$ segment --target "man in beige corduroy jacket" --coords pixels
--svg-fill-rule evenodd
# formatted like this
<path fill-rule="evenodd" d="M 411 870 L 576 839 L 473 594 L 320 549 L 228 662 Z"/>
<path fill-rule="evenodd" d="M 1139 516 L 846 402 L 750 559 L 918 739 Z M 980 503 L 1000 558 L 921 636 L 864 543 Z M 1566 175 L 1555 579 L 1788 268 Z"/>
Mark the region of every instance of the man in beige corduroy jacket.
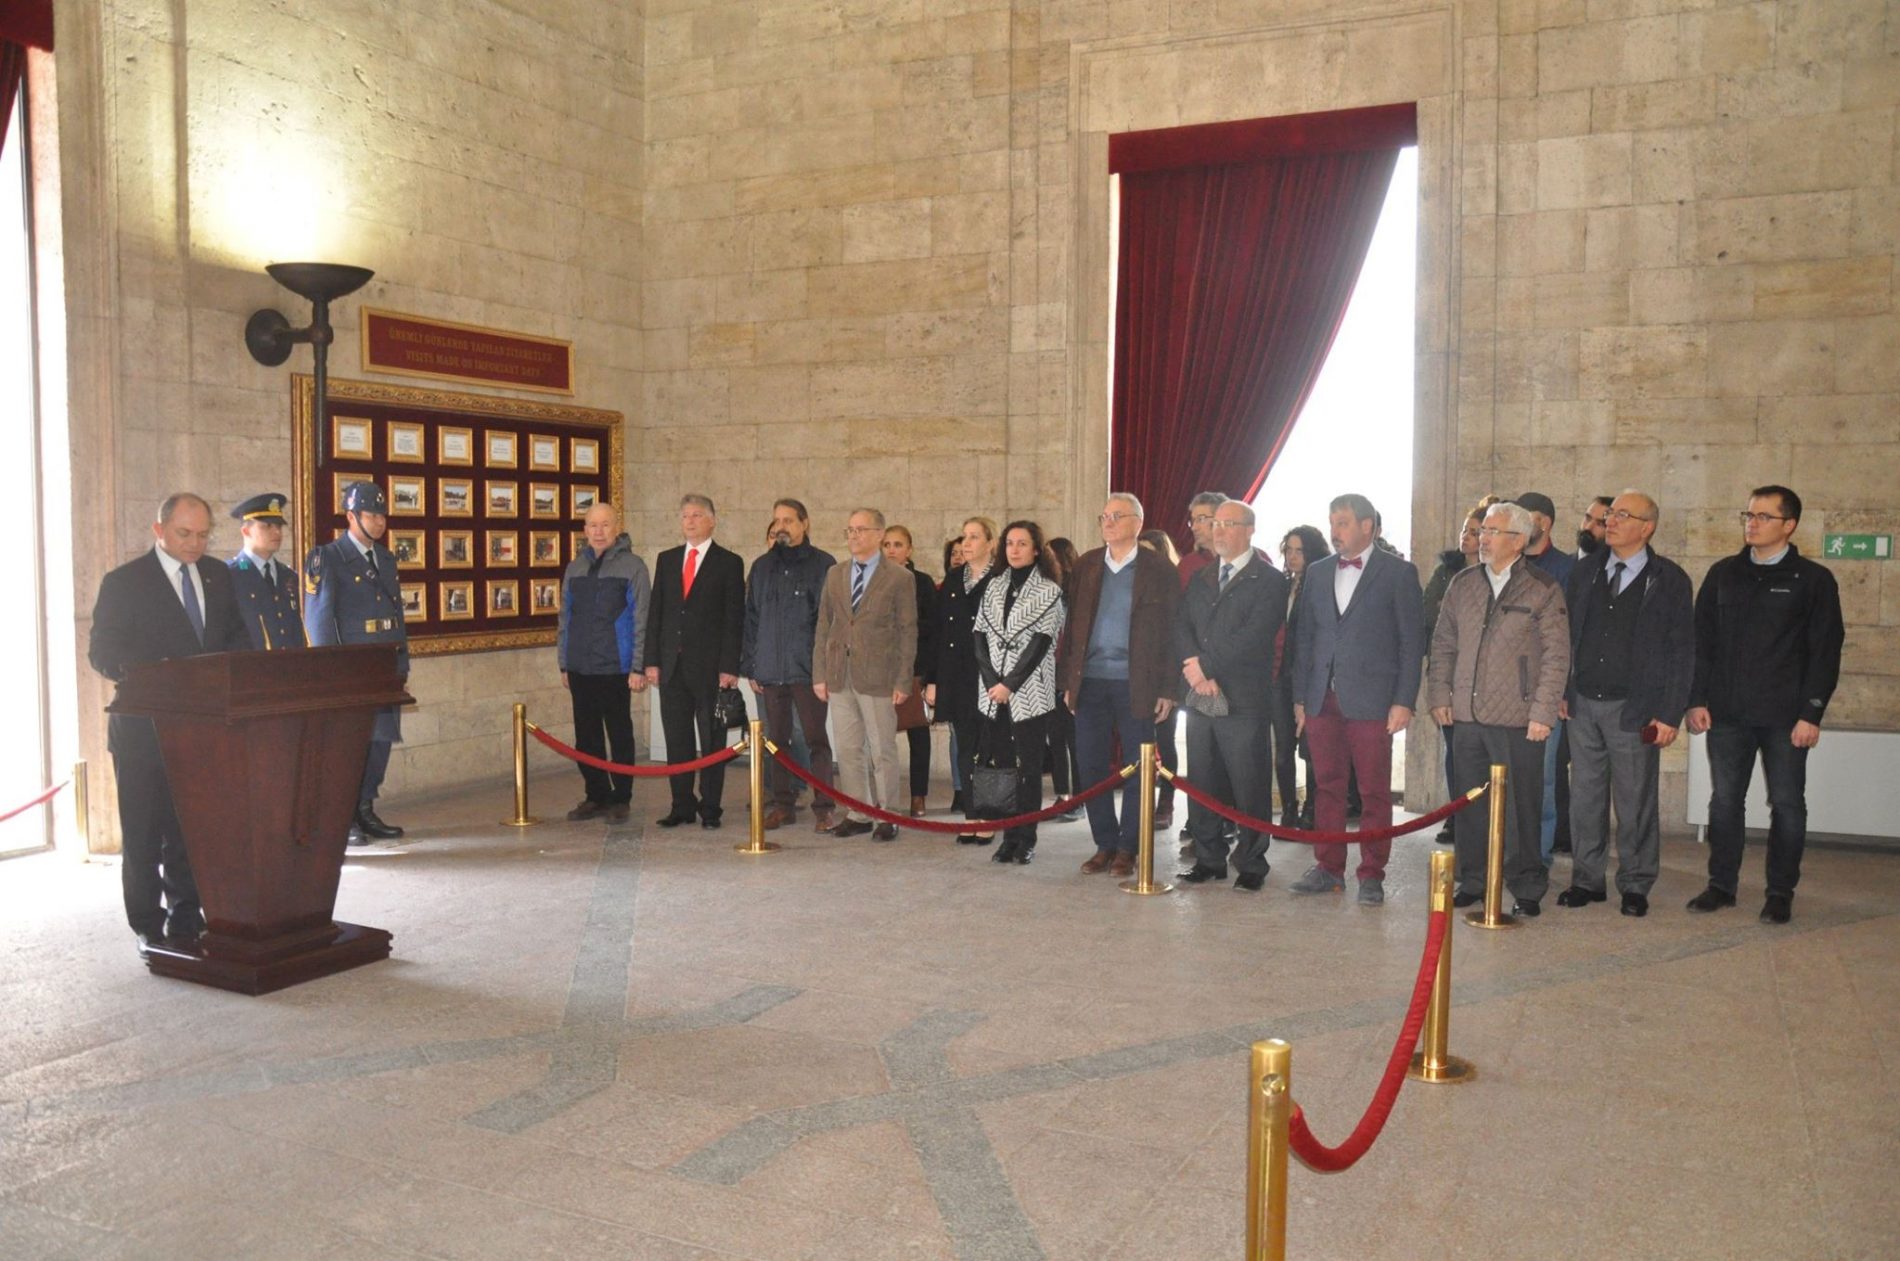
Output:
<path fill-rule="evenodd" d="M 1504 860 L 1505 883 L 1515 898 L 1514 915 L 1537 916 L 1549 881 L 1539 847 L 1544 743 L 1558 717 L 1570 665 L 1570 636 L 1563 588 L 1543 570 L 1520 559 L 1534 524 L 1524 508 L 1508 502 L 1491 506 L 1480 533 L 1480 565 L 1461 571 L 1449 583 L 1432 637 L 1427 692 L 1432 717 L 1441 725 L 1453 723 L 1453 781 L 1459 793 L 1486 781 L 1490 764 L 1506 765 L 1508 810 Z M 1468 809 L 1456 815 L 1457 906 L 1472 905 L 1483 896 L 1486 844 L 1484 811 Z"/>

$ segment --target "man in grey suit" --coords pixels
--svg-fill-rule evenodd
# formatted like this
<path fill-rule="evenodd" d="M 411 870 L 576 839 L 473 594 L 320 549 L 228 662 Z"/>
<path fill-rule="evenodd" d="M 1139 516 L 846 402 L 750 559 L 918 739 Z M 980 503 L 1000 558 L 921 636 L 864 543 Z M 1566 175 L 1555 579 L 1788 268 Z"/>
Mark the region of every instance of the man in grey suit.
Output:
<path fill-rule="evenodd" d="M 1345 831 L 1347 780 L 1355 772 L 1363 804 L 1361 827 L 1379 829 L 1391 826 L 1391 737 L 1409 724 L 1420 683 L 1424 650 L 1421 585 L 1414 565 L 1374 546 L 1378 515 L 1366 496 L 1346 493 L 1331 501 L 1329 519 L 1335 554 L 1308 565 L 1288 640 L 1296 729 L 1307 736 L 1316 780 L 1315 829 Z M 1344 891 L 1345 843 L 1314 845 L 1315 866 L 1290 887 L 1295 894 L 1324 894 Z M 1390 850 L 1390 840 L 1361 843 L 1358 901 L 1369 906 L 1383 904 L 1383 877 Z"/>

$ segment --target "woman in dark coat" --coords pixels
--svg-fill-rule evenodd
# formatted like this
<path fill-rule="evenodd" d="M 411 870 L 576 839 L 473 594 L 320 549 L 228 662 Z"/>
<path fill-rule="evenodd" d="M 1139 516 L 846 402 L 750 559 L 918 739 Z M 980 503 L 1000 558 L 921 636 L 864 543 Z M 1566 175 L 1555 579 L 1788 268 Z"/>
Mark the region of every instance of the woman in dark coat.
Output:
<path fill-rule="evenodd" d="M 1282 627 L 1275 666 L 1272 711 L 1274 768 L 1282 807 L 1281 826 L 1310 828 L 1315 788 L 1314 774 L 1305 736 L 1295 737 L 1292 686 L 1286 672 L 1290 664 L 1291 646 L 1285 642 L 1286 626 L 1292 625 L 1293 609 L 1302 595 L 1304 571 L 1308 565 L 1331 554 L 1323 533 L 1311 525 L 1301 525 L 1287 532 L 1280 545 L 1283 563 L 1291 582 L 1286 623 Z M 1298 780 L 1295 763 L 1296 746 L 1298 757 L 1305 763 L 1306 806 L 1303 811 L 1298 804 Z"/>
<path fill-rule="evenodd" d="M 920 683 L 928 677 L 934 668 L 937 592 L 936 584 L 928 575 L 918 571 L 912 561 L 914 539 L 906 526 L 894 525 L 886 528 L 881 546 L 884 560 L 901 565 L 910 571 L 915 584 L 918 634 L 914 673 Z M 926 810 L 931 768 L 931 740 L 929 723 L 909 728 L 905 733 L 909 747 L 910 817 L 922 817 Z"/>
<path fill-rule="evenodd" d="M 1045 761 L 1049 767 L 1054 793 L 1058 799 L 1067 797 L 1084 786 L 1080 782 L 1079 764 L 1076 757 L 1074 715 L 1065 704 L 1057 704 L 1048 724 L 1048 747 Z M 1073 543 L 1064 536 L 1047 541 L 1046 550 L 1055 568 L 1056 580 L 1063 590 L 1066 606 L 1071 578 L 1080 556 Z M 1060 816 L 1065 823 L 1082 817 L 1079 807 Z"/>
<path fill-rule="evenodd" d="M 964 562 L 948 574 L 939 593 L 935 642 L 935 669 L 925 682 L 925 699 L 940 718 L 951 723 L 955 737 L 959 778 L 966 786 L 971 783 L 981 717 L 978 707 L 979 680 L 974 647 L 974 619 L 982 598 L 983 585 L 992 572 L 996 546 L 996 524 L 987 517 L 971 517 L 963 525 Z M 959 844 L 987 844 L 993 838 L 973 831 L 958 835 Z"/>

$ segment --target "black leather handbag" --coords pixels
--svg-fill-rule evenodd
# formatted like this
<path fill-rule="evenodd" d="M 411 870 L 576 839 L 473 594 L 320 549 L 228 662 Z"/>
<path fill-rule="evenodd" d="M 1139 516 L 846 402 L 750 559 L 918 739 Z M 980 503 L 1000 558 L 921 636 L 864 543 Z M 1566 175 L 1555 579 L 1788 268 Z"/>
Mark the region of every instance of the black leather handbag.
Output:
<path fill-rule="evenodd" d="M 743 693 L 736 687 L 726 687 L 719 689 L 714 708 L 715 722 L 724 729 L 745 728 L 749 720 Z"/>
<path fill-rule="evenodd" d="M 996 720 L 986 723 L 972 775 L 969 798 L 970 816 L 983 819 L 1001 819 L 1015 814 L 1020 776 L 1015 755 L 1013 738 L 1005 739 L 1004 732 L 1011 728 L 1008 706 L 999 706 Z M 1009 745 L 1007 757 L 997 746 L 1005 743 Z"/>

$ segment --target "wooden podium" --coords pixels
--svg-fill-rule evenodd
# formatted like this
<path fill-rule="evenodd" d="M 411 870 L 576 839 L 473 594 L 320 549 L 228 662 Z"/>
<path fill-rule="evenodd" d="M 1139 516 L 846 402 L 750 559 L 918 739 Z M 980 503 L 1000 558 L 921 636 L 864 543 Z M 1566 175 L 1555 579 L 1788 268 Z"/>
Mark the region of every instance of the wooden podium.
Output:
<path fill-rule="evenodd" d="M 155 941 L 146 958 L 150 972 L 257 996 L 389 956 L 389 931 L 333 921 L 334 903 L 376 710 L 412 701 L 397 673 L 394 645 L 364 645 L 277 652 L 242 652 L 175 658 L 132 667 L 109 711 L 153 719 L 208 929 L 193 945 Z"/>

